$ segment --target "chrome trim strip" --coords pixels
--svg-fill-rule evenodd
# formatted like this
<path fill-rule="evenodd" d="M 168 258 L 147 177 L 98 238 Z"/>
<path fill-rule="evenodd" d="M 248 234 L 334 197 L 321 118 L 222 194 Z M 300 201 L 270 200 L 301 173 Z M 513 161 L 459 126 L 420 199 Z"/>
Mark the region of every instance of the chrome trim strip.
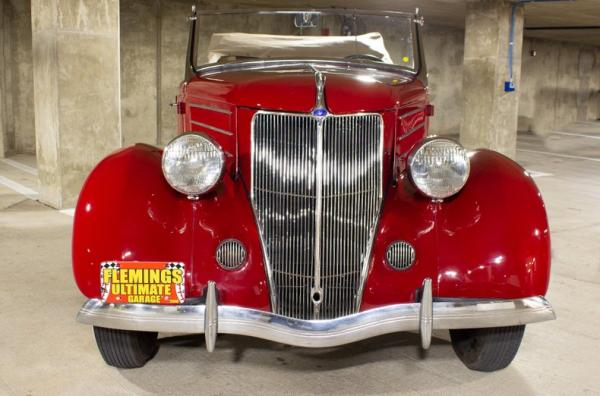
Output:
<path fill-rule="evenodd" d="M 317 141 L 316 164 L 316 192 L 315 219 L 314 264 L 314 285 L 311 294 L 318 293 L 322 296 L 321 279 L 321 269 L 322 265 L 321 260 L 322 228 L 323 204 L 323 163 L 324 155 L 323 151 L 324 129 L 324 119 L 322 118 L 317 120 Z M 319 319 L 320 315 L 320 306 L 322 302 L 322 298 L 317 301 L 313 301 L 313 309 L 314 319 Z M 319 72 L 317 76 L 321 74 Z"/>
<path fill-rule="evenodd" d="M 202 127 L 209 130 L 223 134 L 229 136 L 234 136 L 233 132 L 224 130 L 219 128 L 208 125 L 197 121 L 191 120 L 191 124 Z"/>
<path fill-rule="evenodd" d="M 346 9 L 332 8 L 287 9 L 261 10 L 245 9 L 241 9 L 228 9 L 220 10 L 216 9 L 210 10 L 197 10 L 198 15 L 225 15 L 240 14 L 263 15 L 311 13 L 325 15 L 345 15 L 349 16 L 353 15 L 378 16 L 405 17 L 413 18 L 418 14 L 399 11 L 388 11 L 370 10 L 351 8 Z"/>
<path fill-rule="evenodd" d="M 422 112 L 426 110 L 423 108 L 417 108 L 417 109 L 410 111 L 399 116 L 399 117 L 397 118 L 401 120 L 411 116 L 420 112 Z"/>
<path fill-rule="evenodd" d="M 197 108 L 207 110 L 224 114 L 229 115 L 233 114 L 232 113 L 231 111 L 211 106 L 202 105 L 193 103 L 188 103 L 188 106 L 193 108 Z"/>
<path fill-rule="evenodd" d="M 277 59 L 253 61 L 244 61 L 221 64 L 209 64 L 202 66 L 196 67 L 195 72 L 202 76 L 206 76 L 227 71 L 248 70 L 259 70 L 272 68 L 289 67 L 310 67 L 315 64 L 336 67 L 342 70 L 346 70 L 350 67 L 367 70 L 374 69 L 400 74 L 408 75 L 414 77 L 418 74 L 417 70 L 408 69 L 401 66 L 370 63 L 357 63 L 346 61 L 341 61 L 326 59 L 319 59 L 309 58 L 307 59 Z"/>
<path fill-rule="evenodd" d="M 323 151 L 324 139 L 324 121 L 328 113 L 323 116 L 315 117 L 317 121 L 316 137 L 317 141 L 316 166 L 316 195 L 315 216 L 314 267 L 315 265 L 314 274 L 313 287 L 311 293 L 311 299 L 313 303 L 313 315 L 314 319 L 319 319 L 320 315 L 320 307 L 322 303 L 323 290 L 321 286 L 321 271 L 322 267 L 321 258 L 322 227 L 323 205 L 323 167 L 324 155 Z M 313 110 L 327 110 L 327 106 L 325 100 L 325 76 L 312 65 L 311 66 L 315 74 L 316 101 Z M 318 294 L 320 296 L 318 300 L 314 300 L 313 296 Z"/>
<path fill-rule="evenodd" d="M 408 137 L 418 130 L 424 128 L 425 124 L 424 122 L 422 123 L 417 125 L 404 134 L 400 136 L 400 139 L 404 139 L 404 138 Z"/>
<path fill-rule="evenodd" d="M 330 320 L 300 320 L 257 310 L 233 306 L 218 306 L 218 334 L 235 334 L 249 336 L 302 347 L 331 347 L 350 343 L 385 334 L 406 331 L 419 331 L 419 321 L 420 303 L 390 305 Z M 77 320 L 81 323 L 102 327 L 129 330 L 183 333 L 204 333 L 204 318 L 206 309 L 204 305 L 159 305 L 125 304 L 121 305 L 107 304 L 97 298 L 86 302 L 77 315 Z M 519 325 L 546 321 L 555 319 L 555 313 L 549 302 L 543 297 L 531 297 L 514 300 L 461 300 L 449 302 L 432 302 L 432 329 L 450 329 L 496 327 Z"/>

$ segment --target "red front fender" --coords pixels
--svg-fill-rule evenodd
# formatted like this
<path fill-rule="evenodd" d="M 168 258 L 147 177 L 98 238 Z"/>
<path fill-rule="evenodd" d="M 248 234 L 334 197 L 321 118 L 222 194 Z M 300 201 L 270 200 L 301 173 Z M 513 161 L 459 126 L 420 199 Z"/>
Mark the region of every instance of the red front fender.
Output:
<path fill-rule="evenodd" d="M 99 266 L 102 261 L 179 261 L 186 264 L 186 297 L 199 297 L 208 281 L 213 279 L 219 286 L 219 298 L 222 303 L 260 309 L 269 310 L 269 293 L 262 258 L 260 242 L 251 208 L 243 183 L 233 181 L 227 172 L 216 191 L 196 201 L 191 201 L 171 188 L 163 177 L 161 166 L 161 150 L 147 145 L 138 145 L 111 154 L 97 166 L 88 178 L 81 192 L 75 213 L 72 252 L 74 274 L 78 287 L 89 298 L 100 297 Z M 220 241 L 230 238 L 240 240 L 248 250 L 247 264 L 239 271 L 226 271 L 216 264 L 215 251 Z"/>
<path fill-rule="evenodd" d="M 498 153 L 486 150 L 475 152 L 471 159 L 471 173 L 469 181 L 461 193 L 441 206 L 438 220 L 439 252 L 437 285 L 439 297 L 516 298 L 546 294 L 550 272 L 550 236 L 545 207 L 540 193 L 533 180 L 520 165 Z"/>
<path fill-rule="evenodd" d="M 416 300 L 418 291 L 425 276 L 434 280 L 434 298 L 499 298 L 506 299 L 545 295 L 549 281 L 550 265 L 550 238 L 545 208 L 540 194 L 532 179 L 518 164 L 496 152 L 481 150 L 471 155 L 471 173 L 465 188 L 455 196 L 440 203 L 433 202 L 419 193 L 406 175 L 400 181 L 399 185 L 388 192 L 377 232 L 361 306 L 361 310 L 383 305 Z M 386 263 L 385 254 L 389 244 L 398 240 L 408 241 L 416 248 L 416 259 L 413 266 L 403 271 L 394 270 Z"/>

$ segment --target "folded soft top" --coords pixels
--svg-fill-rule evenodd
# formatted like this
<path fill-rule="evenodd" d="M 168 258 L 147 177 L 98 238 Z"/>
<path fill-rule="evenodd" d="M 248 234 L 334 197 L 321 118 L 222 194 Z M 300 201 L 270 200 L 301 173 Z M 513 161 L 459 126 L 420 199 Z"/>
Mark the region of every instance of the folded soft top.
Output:
<path fill-rule="evenodd" d="M 343 58 L 353 55 L 373 55 L 385 63 L 392 64 L 392 60 L 385 46 L 382 34 L 375 32 L 357 36 L 303 36 L 233 33 L 215 33 L 211 38 L 208 50 L 208 63 L 216 63 L 224 57 L 251 58 L 265 59 L 278 58 Z"/>

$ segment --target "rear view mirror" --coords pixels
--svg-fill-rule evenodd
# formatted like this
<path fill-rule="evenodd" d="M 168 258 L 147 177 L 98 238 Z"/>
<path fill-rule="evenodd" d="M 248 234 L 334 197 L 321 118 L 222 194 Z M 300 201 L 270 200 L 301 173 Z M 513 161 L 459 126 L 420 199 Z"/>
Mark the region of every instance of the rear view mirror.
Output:
<path fill-rule="evenodd" d="M 305 13 L 299 13 L 295 15 L 294 23 L 297 28 L 314 28 L 318 26 L 320 17 L 319 13 L 303 12 Z"/>

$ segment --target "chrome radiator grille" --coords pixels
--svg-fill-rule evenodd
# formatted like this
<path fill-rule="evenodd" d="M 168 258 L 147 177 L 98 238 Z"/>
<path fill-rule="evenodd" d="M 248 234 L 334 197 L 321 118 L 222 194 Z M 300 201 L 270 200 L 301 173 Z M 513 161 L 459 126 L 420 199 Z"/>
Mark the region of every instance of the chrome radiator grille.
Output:
<path fill-rule="evenodd" d="M 254 117 L 252 135 L 252 200 L 261 234 L 271 285 L 275 312 L 287 316 L 304 319 L 322 319 L 338 317 L 356 312 L 363 271 L 368 259 L 381 202 L 382 190 L 382 116 L 375 114 L 333 116 L 317 119 L 309 115 L 259 112 Z"/>

